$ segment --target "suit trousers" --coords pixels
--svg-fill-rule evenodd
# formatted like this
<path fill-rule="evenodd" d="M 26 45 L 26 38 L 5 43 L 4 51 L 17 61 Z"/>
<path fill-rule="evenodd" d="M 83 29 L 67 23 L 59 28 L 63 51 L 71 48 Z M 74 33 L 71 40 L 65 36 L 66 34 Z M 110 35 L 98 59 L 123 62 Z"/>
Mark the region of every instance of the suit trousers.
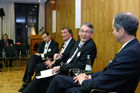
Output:
<path fill-rule="evenodd" d="M 41 56 L 33 55 L 32 55 L 29 60 L 26 67 L 25 73 L 23 79 L 24 83 L 27 79 L 31 79 L 32 75 L 33 77 L 34 71 L 35 69 L 37 64 L 39 63 L 43 63 L 45 61 L 43 60 L 42 60 Z"/>
<path fill-rule="evenodd" d="M 45 93 L 46 92 L 48 87 L 54 76 L 50 77 L 49 77 L 41 79 L 34 78 L 29 84 L 22 92 L 23 93 Z"/>
<path fill-rule="evenodd" d="M 70 77 L 62 75 L 56 75 L 53 79 L 51 83 L 50 84 L 50 85 L 47 90 L 47 93 L 80 93 L 80 91 L 78 83 L 74 83 L 73 77 Z"/>

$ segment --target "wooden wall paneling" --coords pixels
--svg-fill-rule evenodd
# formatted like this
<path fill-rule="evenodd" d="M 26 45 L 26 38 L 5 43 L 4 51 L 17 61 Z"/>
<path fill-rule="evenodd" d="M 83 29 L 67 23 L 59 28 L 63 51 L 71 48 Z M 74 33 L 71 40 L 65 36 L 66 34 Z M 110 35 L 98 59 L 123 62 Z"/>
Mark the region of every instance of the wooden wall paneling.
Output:
<path fill-rule="evenodd" d="M 56 0 L 50 0 L 46 2 L 45 7 L 45 16 L 46 14 L 45 19 L 45 28 L 47 32 L 48 30 L 49 34 L 50 32 L 51 38 L 55 40 L 56 38 L 56 33 L 52 33 L 52 11 L 55 10 L 56 10 Z"/>
<path fill-rule="evenodd" d="M 134 13 L 140 20 L 140 1 L 138 0 L 82 0 L 82 22 L 91 22 L 93 25 L 95 30 L 93 39 L 94 39 L 97 46 L 97 57 L 93 66 L 93 68 L 94 72 L 99 71 L 100 71 L 107 65 L 109 60 L 113 59 L 114 56 L 121 47 L 121 44 L 116 42 L 116 40 L 113 34 L 112 33 L 112 22 L 113 16 L 117 13 L 127 11 Z M 138 29 L 137 36 L 138 40 L 140 40 L 140 29 Z M 136 92 L 137 93 L 139 93 L 140 91 L 138 88 L 140 88 L 140 83 L 137 89 Z"/>
<path fill-rule="evenodd" d="M 56 36 L 57 40 L 60 44 L 61 45 L 63 41 L 62 37 L 61 36 L 61 28 L 66 27 L 68 27 L 72 29 L 73 33 L 73 37 L 77 40 L 78 36 L 77 35 L 77 30 L 75 28 L 75 0 L 56 0 L 56 5 L 57 19 L 57 24 L 56 22 L 57 26 L 56 30 L 57 28 L 57 32 Z"/>

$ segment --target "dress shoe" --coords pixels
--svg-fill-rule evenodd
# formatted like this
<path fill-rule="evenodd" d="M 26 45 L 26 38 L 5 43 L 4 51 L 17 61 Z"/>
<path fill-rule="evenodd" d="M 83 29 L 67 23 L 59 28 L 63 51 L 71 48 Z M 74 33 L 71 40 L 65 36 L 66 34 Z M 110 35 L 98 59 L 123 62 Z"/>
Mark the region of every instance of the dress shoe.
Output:
<path fill-rule="evenodd" d="M 27 86 L 29 83 L 23 83 L 23 84 L 19 90 L 18 91 L 18 92 L 22 92 Z"/>
<path fill-rule="evenodd" d="M 30 83 L 31 79 L 31 77 L 27 77 L 27 79 L 23 82 L 26 83 Z"/>

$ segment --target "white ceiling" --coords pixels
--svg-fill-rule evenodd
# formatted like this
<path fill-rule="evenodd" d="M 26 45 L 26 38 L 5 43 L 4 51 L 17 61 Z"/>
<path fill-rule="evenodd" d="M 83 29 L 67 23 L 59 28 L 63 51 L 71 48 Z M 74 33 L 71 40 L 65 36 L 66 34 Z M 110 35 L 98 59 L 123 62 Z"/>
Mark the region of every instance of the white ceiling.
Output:
<path fill-rule="evenodd" d="M 11 2 L 22 3 L 44 3 L 48 0 L 0 0 L 1 3 L 1 1 L 6 2 Z M 41 2 L 39 2 L 39 1 L 40 1 Z"/>

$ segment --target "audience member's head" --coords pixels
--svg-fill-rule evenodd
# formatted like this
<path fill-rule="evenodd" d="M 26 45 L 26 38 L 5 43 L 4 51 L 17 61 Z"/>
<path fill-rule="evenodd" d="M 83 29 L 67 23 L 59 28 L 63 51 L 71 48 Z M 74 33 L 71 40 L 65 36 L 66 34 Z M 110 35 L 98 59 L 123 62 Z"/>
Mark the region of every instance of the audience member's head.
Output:
<path fill-rule="evenodd" d="M 43 42 L 44 40 L 47 44 L 51 39 L 50 36 L 48 32 L 43 32 L 42 35 Z"/>
<path fill-rule="evenodd" d="M 93 36 L 93 31 L 94 29 L 92 24 L 87 22 L 86 22 L 82 24 L 79 31 L 80 40 L 83 42 L 85 42 L 92 38 Z"/>
<path fill-rule="evenodd" d="M 8 36 L 9 35 L 5 34 L 3 36 L 4 41 L 7 41 L 8 40 Z"/>
<path fill-rule="evenodd" d="M 119 13 L 114 16 L 114 18 L 112 26 L 113 30 L 113 34 L 115 35 L 118 42 L 124 43 L 128 41 L 130 39 L 136 36 L 136 34 L 138 27 L 139 23 L 137 17 L 131 13 L 129 12 L 121 12 L 123 13 Z"/>
<path fill-rule="evenodd" d="M 62 28 L 61 31 L 62 37 L 64 41 L 66 41 L 70 39 L 73 35 L 72 30 L 70 28 L 66 27 L 64 28 Z"/>

